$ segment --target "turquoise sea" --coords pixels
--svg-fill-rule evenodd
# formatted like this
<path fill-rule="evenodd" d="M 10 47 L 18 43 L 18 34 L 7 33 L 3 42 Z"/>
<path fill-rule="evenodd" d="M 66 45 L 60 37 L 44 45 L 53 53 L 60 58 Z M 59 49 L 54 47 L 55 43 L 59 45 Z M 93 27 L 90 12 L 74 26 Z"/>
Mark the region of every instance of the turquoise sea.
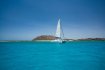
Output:
<path fill-rule="evenodd" d="M 0 70 L 105 70 L 105 41 L 73 41 L 75 42 L 70 42 L 62 44 L 46 42 L 0 42 Z"/>

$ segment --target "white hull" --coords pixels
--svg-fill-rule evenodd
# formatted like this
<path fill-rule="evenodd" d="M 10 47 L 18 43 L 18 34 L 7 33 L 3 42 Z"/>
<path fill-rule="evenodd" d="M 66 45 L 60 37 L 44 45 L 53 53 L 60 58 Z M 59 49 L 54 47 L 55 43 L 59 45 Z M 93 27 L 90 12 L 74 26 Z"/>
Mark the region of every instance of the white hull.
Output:
<path fill-rule="evenodd" d="M 64 41 L 60 39 L 55 39 L 57 40 L 52 40 L 52 42 L 54 42 L 63 43 Z"/>

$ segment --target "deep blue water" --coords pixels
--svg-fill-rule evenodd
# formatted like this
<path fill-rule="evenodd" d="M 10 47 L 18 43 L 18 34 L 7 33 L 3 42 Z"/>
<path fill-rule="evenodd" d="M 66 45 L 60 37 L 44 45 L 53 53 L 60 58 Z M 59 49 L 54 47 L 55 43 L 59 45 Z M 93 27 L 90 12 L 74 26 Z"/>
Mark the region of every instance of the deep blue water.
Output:
<path fill-rule="evenodd" d="M 76 42 L 72 42 L 61 44 L 56 43 L 42 42 L 0 42 L 0 70 L 105 70 L 105 41 L 83 41 L 80 41 Z"/>

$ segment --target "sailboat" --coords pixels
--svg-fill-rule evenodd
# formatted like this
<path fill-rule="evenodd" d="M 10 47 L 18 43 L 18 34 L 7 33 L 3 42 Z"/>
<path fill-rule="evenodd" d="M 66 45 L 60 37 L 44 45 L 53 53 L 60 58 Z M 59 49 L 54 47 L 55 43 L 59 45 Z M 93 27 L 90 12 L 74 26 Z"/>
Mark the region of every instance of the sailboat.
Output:
<path fill-rule="evenodd" d="M 60 21 L 60 18 L 58 21 L 56 32 L 55 36 L 56 38 L 57 39 L 53 40 L 55 42 L 64 43 L 63 36 L 64 38 L 64 35 Z"/>

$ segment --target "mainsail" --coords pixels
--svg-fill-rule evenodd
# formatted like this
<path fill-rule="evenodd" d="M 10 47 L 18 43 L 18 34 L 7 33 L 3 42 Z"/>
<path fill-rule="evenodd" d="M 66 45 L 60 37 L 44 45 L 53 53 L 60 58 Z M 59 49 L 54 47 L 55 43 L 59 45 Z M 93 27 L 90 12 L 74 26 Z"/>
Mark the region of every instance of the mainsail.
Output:
<path fill-rule="evenodd" d="M 55 37 L 56 35 L 56 39 L 51 42 L 55 42 L 64 43 L 65 42 L 63 38 L 64 38 L 64 34 L 61 26 L 60 19 L 58 21 L 56 32 Z"/>
<path fill-rule="evenodd" d="M 58 21 L 56 33 L 56 37 L 60 38 L 64 36 L 61 25 L 60 20 L 60 18 Z"/>

